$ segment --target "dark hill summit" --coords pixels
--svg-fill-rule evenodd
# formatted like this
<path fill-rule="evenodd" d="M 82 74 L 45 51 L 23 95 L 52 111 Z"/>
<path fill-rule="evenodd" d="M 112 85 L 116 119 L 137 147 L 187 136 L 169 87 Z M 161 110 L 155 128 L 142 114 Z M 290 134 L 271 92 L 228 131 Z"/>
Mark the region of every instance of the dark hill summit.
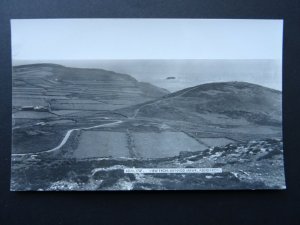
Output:
<path fill-rule="evenodd" d="M 141 104 L 134 109 L 135 117 L 150 117 L 161 118 L 171 120 L 177 120 L 193 122 L 195 123 L 200 122 L 206 124 L 218 124 L 235 125 L 248 123 L 262 125 L 280 126 L 282 118 L 281 111 L 281 92 L 279 91 L 254 84 L 243 82 L 222 82 L 218 83 L 211 83 L 200 85 L 182 90 L 165 96 L 158 100 Z"/>

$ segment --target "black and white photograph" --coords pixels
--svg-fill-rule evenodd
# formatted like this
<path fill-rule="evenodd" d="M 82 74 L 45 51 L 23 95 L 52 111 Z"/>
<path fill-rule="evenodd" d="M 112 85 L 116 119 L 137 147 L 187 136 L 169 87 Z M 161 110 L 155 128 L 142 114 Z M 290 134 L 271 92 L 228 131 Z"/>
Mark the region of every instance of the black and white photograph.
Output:
<path fill-rule="evenodd" d="M 282 128 L 282 56 L 283 20 L 225 19 L 11 19 L 12 76 L 12 122 L 11 191 L 79 191 L 188 190 L 286 189 L 284 172 Z"/>

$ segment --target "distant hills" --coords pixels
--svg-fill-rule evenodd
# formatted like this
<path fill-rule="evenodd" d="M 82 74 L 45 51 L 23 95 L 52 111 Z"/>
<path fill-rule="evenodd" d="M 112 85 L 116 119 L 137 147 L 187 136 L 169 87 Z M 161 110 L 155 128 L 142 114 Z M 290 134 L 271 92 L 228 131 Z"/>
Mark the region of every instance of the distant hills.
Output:
<path fill-rule="evenodd" d="M 154 118 L 166 120 L 181 121 L 201 124 L 235 126 L 251 124 L 280 127 L 282 122 L 282 95 L 280 91 L 245 82 L 225 82 L 211 83 L 199 85 L 171 93 L 166 90 L 144 82 L 139 82 L 130 75 L 101 69 L 75 68 L 67 67 L 55 64 L 34 64 L 13 67 L 13 108 L 28 107 L 48 107 L 52 110 L 112 110 L 132 118 Z"/>
<path fill-rule="evenodd" d="M 73 68 L 63 66 L 55 64 L 31 64 L 13 67 L 13 75 L 12 79 L 13 85 L 13 107 L 18 108 L 26 106 L 42 106 L 49 107 L 53 110 L 113 110 L 148 101 L 169 94 L 167 90 L 145 83 L 139 82 L 129 75 L 101 69 Z"/>
<path fill-rule="evenodd" d="M 281 126 L 282 118 L 282 95 L 280 91 L 275 90 L 254 84 L 243 82 L 222 82 L 218 83 L 212 83 L 204 84 L 185 89 L 174 93 L 169 94 L 159 99 L 128 108 L 123 111 L 137 118 L 146 117 L 157 118 L 169 120 L 186 121 L 194 123 L 225 125 L 240 125 L 253 124 L 271 126 Z"/>

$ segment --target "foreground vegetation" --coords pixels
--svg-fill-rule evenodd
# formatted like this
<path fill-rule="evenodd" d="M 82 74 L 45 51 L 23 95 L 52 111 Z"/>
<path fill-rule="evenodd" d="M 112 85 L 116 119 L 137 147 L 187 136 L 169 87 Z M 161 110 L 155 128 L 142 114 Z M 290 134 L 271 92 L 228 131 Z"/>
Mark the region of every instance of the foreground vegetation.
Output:
<path fill-rule="evenodd" d="M 30 156 L 17 156 L 13 157 L 11 190 L 35 190 L 40 191 L 73 190 L 77 191 L 84 190 L 143 190 L 202 189 L 285 189 L 283 158 L 283 151 L 282 140 L 276 139 L 265 139 L 267 140 L 252 141 L 241 143 L 232 143 L 222 147 L 209 148 L 203 151 L 195 152 L 181 152 L 178 156 L 158 159 L 147 160 L 130 158 L 128 159 L 98 158 L 81 160 L 74 158 L 63 158 L 59 157 L 55 158 L 44 155 Z M 124 168 L 222 168 L 223 173 L 207 174 L 124 174 Z"/>

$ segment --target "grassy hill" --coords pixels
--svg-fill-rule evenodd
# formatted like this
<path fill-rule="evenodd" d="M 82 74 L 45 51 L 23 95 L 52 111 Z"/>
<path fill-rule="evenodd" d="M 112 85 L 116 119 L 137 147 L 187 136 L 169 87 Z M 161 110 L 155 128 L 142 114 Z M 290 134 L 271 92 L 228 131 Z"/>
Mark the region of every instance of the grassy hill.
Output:
<path fill-rule="evenodd" d="M 151 100 L 169 93 L 168 91 L 149 84 L 141 83 L 129 75 L 117 73 L 101 69 L 72 68 L 54 64 L 32 64 L 13 67 L 13 107 L 17 108 L 24 106 L 50 106 L 52 110 L 110 110 L 124 107 Z"/>
<path fill-rule="evenodd" d="M 224 124 L 231 125 L 252 123 L 250 124 L 277 126 L 281 126 L 282 115 L 281 114 L 281 92 L 276 90 L 257 85 L 244 82 L 222 82 L 220 83 L 212 83 L 200 85 L 182 90 L 165 96 L 157 100 L 130 107 L 124 111 L 129 115 L 130 113 L 135 114 L 135 117 L 149 117 L 160 118 L 170 120 L 188 121 L 198 123 L 196 121 L 207 124 Z"/>

